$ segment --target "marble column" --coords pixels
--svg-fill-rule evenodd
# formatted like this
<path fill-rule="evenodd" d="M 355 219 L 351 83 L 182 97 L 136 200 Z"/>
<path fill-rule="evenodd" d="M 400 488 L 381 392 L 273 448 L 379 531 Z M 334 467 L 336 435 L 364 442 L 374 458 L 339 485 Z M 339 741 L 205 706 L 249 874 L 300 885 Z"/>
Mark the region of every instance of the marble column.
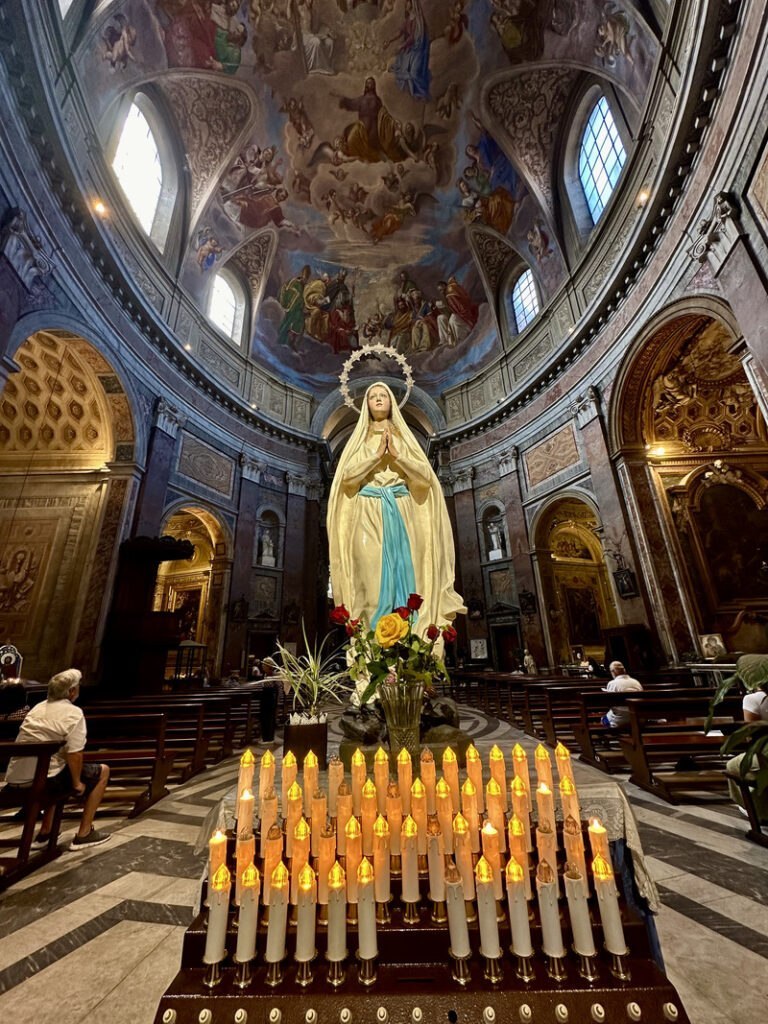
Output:
<path fill-rule="evenodd" d="M 288 487 L 284 549 L 281 630 L 281 640 L 298 642 L 301 632 L 301 618 L 305 613 L 309 601 L 305 586 L 306 574 L 306 543 L 307 495 L 309 484 L 306 474 L 292 473 L 286 474 Z M 311 596 L 314 601 L 314 587 Z"/>
<path fill-rule="evenodd" d="M 243 453 L 240 458 L 241 471 L 237 521 L 235 527 L 233 561 L 230 579 L 229 604 L 222 665 L 245 669 L 247 633 L 248 626 L 247 615 L 255 548 L 261 475 L 267 465 L 250 455 Z"/>
<path fill-rule="evenodd" d="M 527 591 L 536 595 L 537 612 L 521 618 L 524 635 L 524 643 L 539 666 L 550 660 L 546 647 L 542 625 L 542 598 L 537 589 L 525 517 L 522 503 L 523 499 L 518 469 L 519 465 L 519 450 L 513 446 L 500 456 L 499 463 L 500 494 L 505 508 L 508 539 L 518 601 L 520 592 Z"/>
<path fill-rule="evenodd" d="M 304 599 L 301 605 L 308 636 L 325 633 L 327 626 L 320 610 L 325 608 L 325 595 L 327 591 L 327 579 L 321 579 L 320 575 L 324 570 L 325 564 L 320 558 L 321 500 L 323 492 L 322 479 L 316 474 L 310 474 L 307 480 L 305 508 L 304 589 Z"/>
<path fill-rule="evenodd" d="M 168 484 L 175 458 L 177 439 L 185 418 L 161 396 L 156 404 L 155 421 L 150 440 L 144 473 L 139 492 L 133 528 L 133 536 L 159 536 Z"/>
<path fill-rule="evenodd" d="M 486 639 L 488 643 L 488 654 L 490 658 L 490 638 L 487 624 L 483 582 L 481 567 L 481 555 L 477 527 L 473 486 L 474 468 L 470 466 L 452 468 L 453 482 L 453 494 L 457 533 L 457 561 L 461 568 L 461 577 L 464 601 L 470 610 L 472 602 L 480 602 L 483 609 L 483 616 L 478 618 L 467 617 L 467 637 L 470 644 L 473 639 Z M 472 653 L 467 649 L 467 656 Z"/>

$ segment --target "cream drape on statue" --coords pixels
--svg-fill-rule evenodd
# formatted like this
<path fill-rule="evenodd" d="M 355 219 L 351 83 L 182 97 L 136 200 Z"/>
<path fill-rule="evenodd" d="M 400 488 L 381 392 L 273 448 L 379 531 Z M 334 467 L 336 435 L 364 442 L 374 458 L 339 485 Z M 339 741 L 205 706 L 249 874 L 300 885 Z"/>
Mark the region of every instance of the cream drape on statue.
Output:
<path fill-rule="evenodd" d="M 357 424 L 341 455 L 331 489 L 328 508 L 328 526 L 331 578 L 334 602 L 345 606 L 354 618 L 362 617 L 369 624 L 378 604 L 382 559 L 383 523 L 381 499 L 359 495 L 365 484 L 384 488 L 405 483 L 409 493 L 396 499 L 409 539 L 417 592 L 424 600 L 415 628 L 421 636 L 432 622 L 441 627 L 454 620 L 455 615 L 466 611 L 461 598 L 454 589 L 455 559 L 453 539 L 445 501 L 440 484 L 425 455 L 406 423 L 389 388 L 379 382 L 367 388 Z M 390 422 L 398 454 L 397 460 L 387 454 L 366 477 L 359 479 L 359 464 L 375 456 L 381 437 L 371 431 L 372 420 L 368 408 L 368 393 L 377 386 L 386 388 L 391 402 Z"/>

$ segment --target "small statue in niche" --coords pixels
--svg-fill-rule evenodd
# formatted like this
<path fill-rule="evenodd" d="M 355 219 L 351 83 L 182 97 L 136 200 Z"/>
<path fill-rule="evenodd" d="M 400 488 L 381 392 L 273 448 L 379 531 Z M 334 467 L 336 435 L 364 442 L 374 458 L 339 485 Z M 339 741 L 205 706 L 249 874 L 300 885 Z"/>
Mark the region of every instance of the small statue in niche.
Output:
<path fill-rule="evenodd" d="M 261 553 L 260 564 L 268 566 L 272 566 L 276 565 L 275 556 L 274 542 L 271 530 L 267 528 L 263 528 L 261 534 Z"/>
<path fill-rule="evenodd" d="M 538 675 L 538 670 L 537 665 L 533 657 L 528 649 L 524 649 L 523 666 L 526 675 Z"/>
<path fill-rule="evenodd" d="M 498 560 L 504 557 L 504 537 L 499 523 L 495 521 L 491 521 L 488 526 L 489 544 L 488 556 L 489 560 Z"/>

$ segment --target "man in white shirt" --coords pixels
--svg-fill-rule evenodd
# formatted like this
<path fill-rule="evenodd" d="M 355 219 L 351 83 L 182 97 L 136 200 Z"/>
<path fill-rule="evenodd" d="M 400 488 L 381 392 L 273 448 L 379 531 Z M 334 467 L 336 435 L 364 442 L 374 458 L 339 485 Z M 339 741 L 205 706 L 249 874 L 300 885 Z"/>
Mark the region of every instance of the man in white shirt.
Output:
<path fill-rule="evenodd" d="M 618 661 L 614 661 L 609 666 L 609 670 L 613 678 L 604 689 L 608 692 L 625 692 L 642 691 L 643 687 L 639 681 L 628 675 L 624 665 Z M 624 707 L 612 707 L 603 718 L 603 724 L 611 728 L 622 728 L 627 726 L 630 720 L 629 711 Z"/>
<path fill-rule="evenodd" d="M 742 705 L 745 724 L 763 721 L 768 721 L 768 693 L 762 689 L 744 694 Z M 752 796 L 757 811 L 758 819 L 762 822 L 768 822 L 768 794 L 764 793 Z M 743 797 L 737 784 L 729 778 L 728 785 L 731 797 L 745 817 L 747 812 L 744 806 Z M 728 760 L 726 767 L 727 771 L 732 774 L 738 774 L 745 754 L 741 753 Z M 754 780 L 757 765 L 754 756 L 746 779 Z"/>
<path fill-rule="evenodd" d="M 51 799 L 45 810 L 40 831 L 33 845 L 40 848 L 49 842 L 56 804 L 62 796 L 85 801 L 78 831 L 71 845 L 72 849 L 89 848 L 108 841 L 112 836 L 97 831 L 93 826 L 94 817 L 105 791 L 109 776 L 109 767 L 104 764 L 84 764 L 83 757 L 87 734 L 84 713 L 73 704 L 79 693 L 81 674 L 79 670 L 69 669 L 53 676 L 48 683 L 48 698 L 31 709 L 22 722 L 16 740 L 17 744 L 56 741 L 61 743 L 60 749 L 51 757 L 45 795 Z M 6 785 L 22 787 L 31 785 L 37 759 L 17 756 L 10 760 L 6 776 Z"/>

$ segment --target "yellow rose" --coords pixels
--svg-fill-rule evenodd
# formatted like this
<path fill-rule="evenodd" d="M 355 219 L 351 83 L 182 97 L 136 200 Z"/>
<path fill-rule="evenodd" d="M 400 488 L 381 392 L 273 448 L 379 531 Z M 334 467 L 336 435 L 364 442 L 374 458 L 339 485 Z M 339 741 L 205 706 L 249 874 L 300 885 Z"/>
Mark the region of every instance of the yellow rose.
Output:
<path fill-rule="evenodd" d="M 408 620 L 403 619 L 398 613 L 391 613 L 380 618 L 375 629 L 375 638 L 382 648 L 386 648 L 390 647 L 407 635 L 409 628 Z"/>

